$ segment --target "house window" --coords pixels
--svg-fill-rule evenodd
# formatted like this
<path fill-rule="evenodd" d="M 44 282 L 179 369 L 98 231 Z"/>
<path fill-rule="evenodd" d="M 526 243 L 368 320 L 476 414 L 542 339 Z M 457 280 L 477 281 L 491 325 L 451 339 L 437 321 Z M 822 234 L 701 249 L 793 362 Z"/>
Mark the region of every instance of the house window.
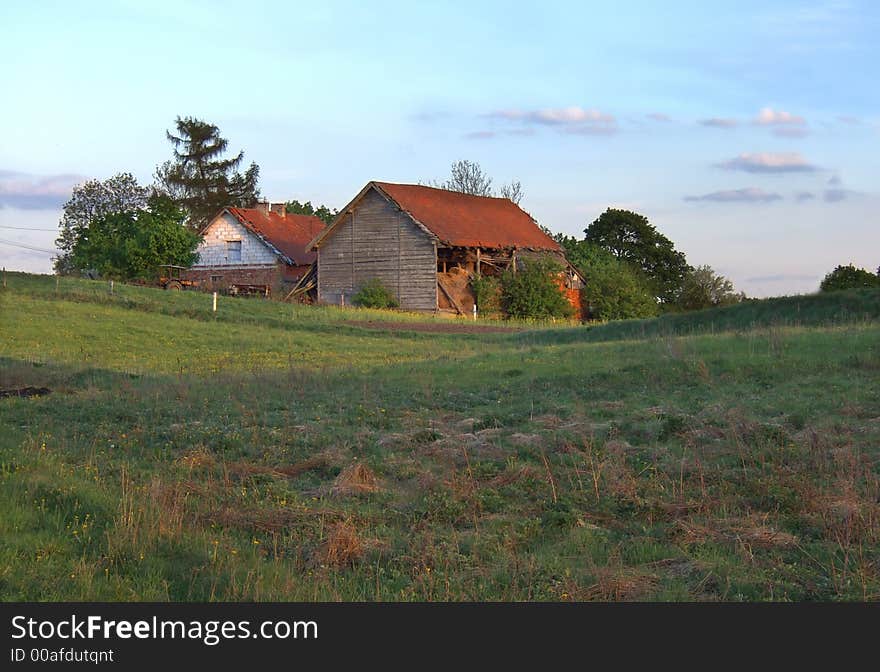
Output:
<path fill-rule="evenodd" d="M 216 284 L 221 282 L 223 277 L 222 275 L 211 275 L 211 282 L 212 284 Z"/>
<path fill-rule="evenodd" d="M 231 240 L 227 242 L 227 262 L 241 262 L 242 258 L 242 244 L 241 240 Z"/>

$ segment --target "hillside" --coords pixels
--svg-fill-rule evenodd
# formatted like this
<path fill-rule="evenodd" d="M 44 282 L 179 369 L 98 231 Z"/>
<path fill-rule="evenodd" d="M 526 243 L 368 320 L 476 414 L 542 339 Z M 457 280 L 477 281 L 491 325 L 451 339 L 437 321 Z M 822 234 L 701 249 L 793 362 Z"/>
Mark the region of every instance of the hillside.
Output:
<path fill-rule="evenodd" d="M 0 398 L 0 594 L 4 600 L 730 600 L 878 599 L 880 593 L 880 320 L 880 292 L 854 292 L 746 303 L 732 308 L 591 327 L 480 323 L 469 333 L 452 333 L 444 320 L 407 314 L 306 307 L 222 296 L 215 316 L 207 295 L 118 286 L 111 296 L 103 283 L 9 274 L 8 289 L 0 289 L 0 390 L 47 388 L 43 396 Z"/>

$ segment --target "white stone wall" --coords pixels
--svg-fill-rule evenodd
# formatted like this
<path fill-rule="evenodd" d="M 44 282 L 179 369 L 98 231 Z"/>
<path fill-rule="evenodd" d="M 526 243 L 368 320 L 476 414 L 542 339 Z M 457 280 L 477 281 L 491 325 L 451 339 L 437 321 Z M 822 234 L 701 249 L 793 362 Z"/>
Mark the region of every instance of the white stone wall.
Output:
<path fill-rule="evenodd" d="M 274 264 L 277 258 L 276 254 L 257 237 L 240 224 L 237 219 L 228 213 L 224 213 L 212 222 L 204 232 L 202 241 L 197 249 L 199 257 L 193 268 L 199 268 L 219 266 L 248 266 Z M 227 256 L 227 241 L 241 241 L 241 262 L 230 262 Z"/>

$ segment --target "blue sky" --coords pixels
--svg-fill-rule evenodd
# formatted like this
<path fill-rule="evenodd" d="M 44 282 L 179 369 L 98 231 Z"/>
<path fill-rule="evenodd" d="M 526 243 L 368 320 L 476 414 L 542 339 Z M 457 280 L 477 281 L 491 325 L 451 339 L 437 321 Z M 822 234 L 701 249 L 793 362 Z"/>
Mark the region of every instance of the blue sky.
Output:
<path fill-rule="evenodd" d="M 880 189 L 875 178 L 880 154 L 880 92 L 878 88 L 880 9 L 872 2 L 510 2 L 40 2 L 2 2 L 0 141 L 0 239 L 51 250 L 62 204 L 76 182 L 129 170 L 145 183 L 172 151 L 163 135 L 178 115 L 193 115 L 217 124 L 233 149 L 261 166 L 263 195 L 275 201 L 296 198 L 341 207 L 369 180 L 416 182 L 445 177 L 453 160 L 477 160 L 498 184 L 519 178 L 526 192 L 521 206 L 550 229 L 577 235 L 607 207 L 625 207 L 643 213 L 696 264 L 711 264 L 751 296 L 815 291 L 822 276 L 839 263 L 852 263 L 875 270 L 880 263 Z M 49 272 L 50 253 L 0 243 L 0 266 Z"/>

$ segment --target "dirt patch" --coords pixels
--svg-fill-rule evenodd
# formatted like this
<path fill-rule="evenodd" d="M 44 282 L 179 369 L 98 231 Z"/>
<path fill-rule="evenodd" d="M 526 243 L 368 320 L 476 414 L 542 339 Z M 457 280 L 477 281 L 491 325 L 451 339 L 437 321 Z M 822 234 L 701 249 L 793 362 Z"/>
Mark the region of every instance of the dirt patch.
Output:
<path fill-rule="evenodd" d="M 51 390 L 49 388 L 28 386 L 23 388 L 0 390 L 0 399 L 13 397 L 26 398 L 42 396 L 50 394 Z"/>
<path fill-rule="evenodd" d="M 397 332 L 402 331 L 410 331 L 428 333 L 472 334 L 487 333 L 510 333 L 523 330 L 519 327 L 478 324 L 470 324 L 458 321 L 440 322 L 390 322 L 366 320 L 368 321 L 342 321 L 343 325 L 366 329 Z"/>

